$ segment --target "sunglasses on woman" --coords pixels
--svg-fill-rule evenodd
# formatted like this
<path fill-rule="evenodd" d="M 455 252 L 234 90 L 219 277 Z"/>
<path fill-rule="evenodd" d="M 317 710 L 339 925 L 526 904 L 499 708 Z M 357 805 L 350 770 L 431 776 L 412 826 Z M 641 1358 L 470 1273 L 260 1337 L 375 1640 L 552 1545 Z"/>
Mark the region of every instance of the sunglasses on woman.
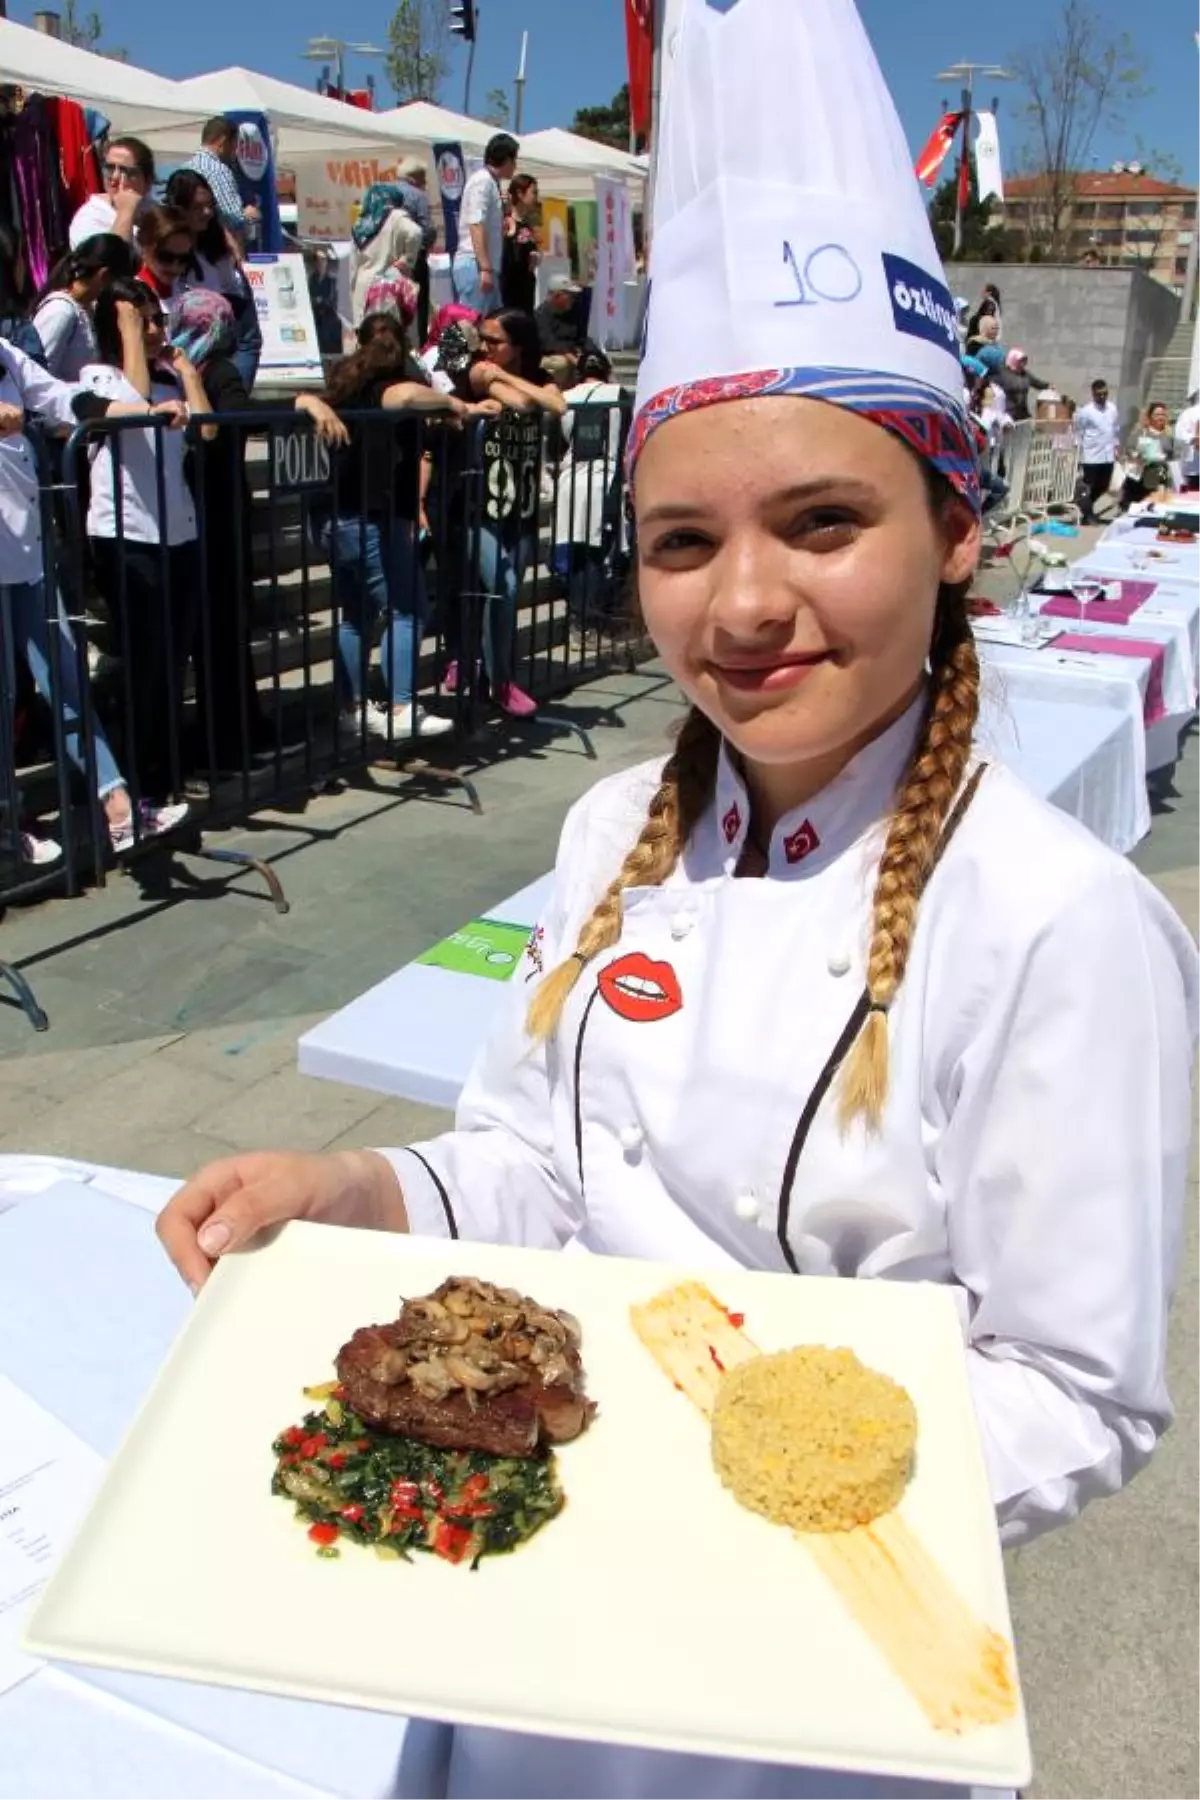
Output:
<path fill-rule="evenodd" d="M 103 173 L 106 179 L 114 179 L 119 177 L 126 180 L 131 180 L 137 177 L 139 173 L 138 169 L 133 165 L 119 164 L 106 160 L 103 165 Z"/>
<path fill-rule="evenodd" d="M 152 253 L 164 267 L 185 267 L 190 260 L 191 251 L 173 251 L 163 248 Z"/>

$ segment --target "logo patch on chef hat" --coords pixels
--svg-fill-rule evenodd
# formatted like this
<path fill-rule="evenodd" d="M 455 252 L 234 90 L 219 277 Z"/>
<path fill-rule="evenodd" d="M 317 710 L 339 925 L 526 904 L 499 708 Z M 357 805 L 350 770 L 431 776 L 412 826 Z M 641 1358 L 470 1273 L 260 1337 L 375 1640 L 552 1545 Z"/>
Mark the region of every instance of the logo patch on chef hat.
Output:
<path fill-rule="evenodd" d="M 819 847 L 820 843 L 819 835 L 810 821 L 806 819 L 791 835 L 784 839 L 784 850 L 788 864 L 798 864 Z"/>
<path fill-rule="evenodd" d="M 735 801 L 730 806 L 722 818 L 722 830 L 727 843 L 732 844 L 736 838 L 740 829 L 741 823 L 740 811 Z"/>

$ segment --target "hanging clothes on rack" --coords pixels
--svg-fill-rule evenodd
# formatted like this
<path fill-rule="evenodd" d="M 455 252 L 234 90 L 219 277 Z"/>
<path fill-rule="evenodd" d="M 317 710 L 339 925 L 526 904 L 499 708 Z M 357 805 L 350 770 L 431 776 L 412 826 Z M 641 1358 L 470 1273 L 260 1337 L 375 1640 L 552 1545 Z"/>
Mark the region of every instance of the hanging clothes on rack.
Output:
<path fill-rule="evenodd" d="M 66 217 L 68 222 L 89 199 L 103 190 L 92 137 L 84 110 L 76 101 L 67 98 L 57 97 L 47 101 L 46 105 L 58 147 L 60 177 L 66 201 Z"/>
<path fill-rule="evenodd" d="M 54 258 L 66 245 L 69 216 L 59 163 L 59 151 L 48 101 L 40 95 L 29 96 L 15 123 L 14 146 L 14 168 L 27 265 L 34 288 L 44 287 Z"/>

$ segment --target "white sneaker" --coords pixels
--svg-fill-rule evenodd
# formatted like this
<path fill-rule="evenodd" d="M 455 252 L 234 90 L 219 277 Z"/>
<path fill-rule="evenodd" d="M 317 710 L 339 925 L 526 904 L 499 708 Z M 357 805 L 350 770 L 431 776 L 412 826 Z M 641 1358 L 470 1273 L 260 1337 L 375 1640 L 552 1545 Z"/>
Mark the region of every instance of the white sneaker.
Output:
<path fill-rule="evenodd" d="M 365 728 L 367 737 L 387 740 L 389 733 L 389 712 L 381 703 L 367 702 L 365 709 Z M 363 713 L 357 708 L 342 709 L 340 720 L 342 733 L 354 737 L 360 737 L 363 729 Z"/>
<path fill-rule="evenodd" d="M 135 843 L 159 836 L 177 827 L 188 816 L 189 808 L 186 802 L 158 807 L 144 800 L 139 803 L 138 815 L 139 831 L 135 833 L 133 811 L 122 821 L 109 827 L 110 839 L 114 853 L 121 854 L 133 848 Z"/>
<path fill-rule="evenodd" d="M 397 739 L 412 736 L 431 738 L 444 735 L 453 731 L 454 725 L 452 720 L 427 713 L 423 707 L 410 705 L 396 707 L 393 712 L 394 732 Z"/>
<path fill-rule="evenodd" d="M 20 831 L 15 842 L 11 831 L 3 828 L 0 832 L 0 853 L 10 856 L 17 854 L 21 860 L 34 866 L 45 867 L 62 860 L 63 852 L 59 843 L 51 838 L 39 837 L 28 831 Z"/>

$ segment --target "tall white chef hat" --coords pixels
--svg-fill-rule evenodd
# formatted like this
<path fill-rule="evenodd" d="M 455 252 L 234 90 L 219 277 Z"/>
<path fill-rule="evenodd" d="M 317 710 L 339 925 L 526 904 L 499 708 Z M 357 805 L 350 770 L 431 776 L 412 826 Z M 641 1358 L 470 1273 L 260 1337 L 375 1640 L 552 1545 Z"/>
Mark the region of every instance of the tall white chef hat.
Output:
<path fill-rule="evenodd" d="M 666 45 L 650 259 L 650 292 L 630 451 L 631 466 L 651 432 L 678 413 L 724 400 L 788 392 L 849 407 L 898 434 L 978 508 L 979 492 L 975 439 L 964 409 L 955 305 L 945 283 L 903 130 L 852 0 L 682 0 L 678 27 Z"/>

